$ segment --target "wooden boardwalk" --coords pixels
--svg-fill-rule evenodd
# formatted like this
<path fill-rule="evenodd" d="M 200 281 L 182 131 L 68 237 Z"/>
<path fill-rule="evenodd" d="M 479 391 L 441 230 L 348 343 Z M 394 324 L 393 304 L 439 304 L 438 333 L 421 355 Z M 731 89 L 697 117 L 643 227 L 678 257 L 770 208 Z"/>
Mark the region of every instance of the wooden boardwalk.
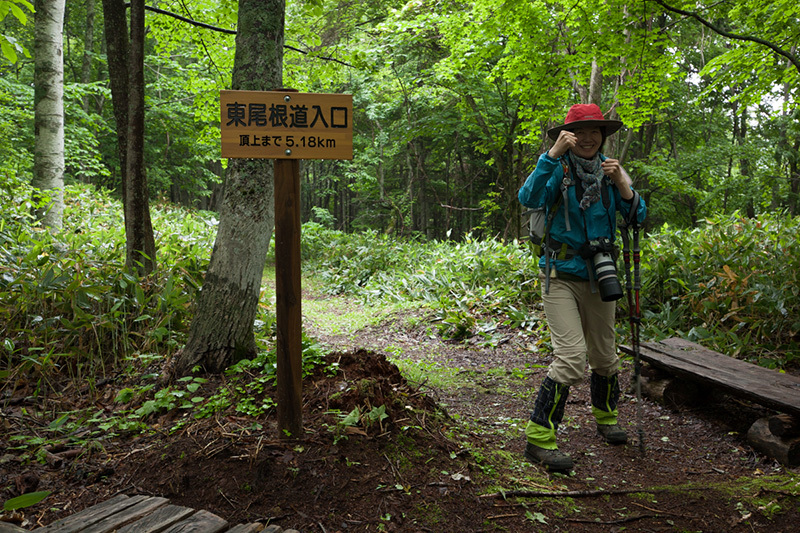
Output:
<path fill-rule="evenodd" d="M 785 374 L 736 359 L 705 348 L 695 343 L 679 338 L 670 338 L 659 342 L 641 344 L 640 354 L 642 360 L 679 377 L 707 386 L 716 387 L 737 397 L 748 399 L 769 408 L 800 418 L 800 378 Z M 632 355 L 631 347 L 621 346 L 621 350 Z"/>
<path fill-rule="evenodd" d="M 119 495 L 111 499 L 59 520 L 45 527 L 34 529 L 33 533 L 223 533 L 299 533 L 295 530 L 285 530 L 276 525 L 265 526 L 259 523 L 243 524 L 232 526 L 225 520 L 209 512 L 170 504 L 166 498 L 139 495 L 133 496 Z M 0 522 L 0 533 L 21 533 L 30 531 Z"/>

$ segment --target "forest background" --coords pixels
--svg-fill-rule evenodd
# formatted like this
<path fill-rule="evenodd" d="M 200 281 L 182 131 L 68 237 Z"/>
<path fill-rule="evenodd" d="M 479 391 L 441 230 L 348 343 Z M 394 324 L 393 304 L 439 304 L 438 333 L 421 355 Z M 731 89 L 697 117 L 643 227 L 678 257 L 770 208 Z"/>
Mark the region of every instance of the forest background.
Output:
<path fill-rule="evenodd" d="M 548 146 L 546 133 L 575 102 L 593 102 L 626 126 L 605 144 L 605 155 L 621 159 L 650 208 L 642 237 L 642 338 L 683 337 L 734 357 L 784 372 L 800 372 L 800 219 L 797 214 L 800 185 L 800 7 L 791 0 L 738 0 L 707 4 L 684 0 L 390 1 L 175 0 L 154 2 L 113 0 L 0 0 L 0 395 L 4 467 L 26 474 L 47 463 L 54 445 L 88 449 L 87 459 L 107 463 L 100 450 L 146 438 L 178 436 L 192 424 L 215 428 L 220 419 L 236 420 L 243 434 L 261 433 L 275 411 L 276 342 L 270 166 L 220 159 L 219 90 L 280 88 L 354 95 L 354 160 L 301 162 L 303 276 L 314 292 L 339 296 L 331 331 L 378 331 L 395 317 L 428 348 L 435 336 L 468 353 L 517 346 L 525 368 L 499 369 L 505 381 L 520 380 L 519 400 L 530 401 L 529 380 L 549 354 L 549 337 L 542 315 L 536 260 L 526 244 L 517 190 Z M 352 430 L 382 430 L 387 404 L 356 403 L 318 413 L 309 426 L 326 454 Z M 413 361 L 396 345 L 379 346 L 416 386 L 462 370 L 430 360 Z M 303 377 L 335 375 L 339 359 L 303 332 Z M 33 504 L 48 495 L 6 478 L 0 489 L 7 510 Z M 60 137 L 62 162 L 43 157 L 42 142 Z M 304 318 L 324 316 L 317 301 L 305 299 Z M 519 418 L 500 422 L 519 445 Z M 622 341 L 631 310 L 622 303 L 618 324 Z M 249 282 L 227 283 L 226 274 L 248 269 Z M 130 71 L 130 90 L 119 92 L 120 68 Z M 59 470 L 37 469 L 56 489 Z M 40 77 L 57 62 L 64 66 L 61 76 Z M 429 431 L 398 424 L 398 442 L 412 431 Z M 378 453 L 367 463 L 382 464 L 383 448 L 358 446 Z M 55 104 L 51 120 L 42 120 L 44 103 Z M 472 457 L 480 458 L 486 441 L 480 438 Z M 119 47 L 130 30 L 130 55 Z M 184 357 L 217 351 L 218 359 Z M 222 286 L 219 301 L 202 298 Z M 320 496 L 297 483 L 306 499 Z M 381 531 L 388 514 L 373 519 Z M 174 360 L 185 367 L 169 376 Z M 242 65 L 263 68 L 254 75 Z M 49 137 L 59 119 L 60 134 Z M 117 105 L 130 95 L 131 107 Z"/>
<path fill-rule="evenodd" d="M 457 338 L 491 330 L 480 317 L 500 312 L 516 325 L 526 324 L 538 288 L 525 250 L 517 190 L 547 146 L 545 133 L 575 102 L 594 102 L 626 127 L 606 144 L 605 154 L 622 160 L 649 206 L 647 256 L 646 279 L 652 337 L 679 331 L 732 355 L 742 354 L 769 367 L 795 363 L 798 331 L 797 205 L 799 188 L 800 110 L 798 106 L 800 11 L 793 2 L 736 1 L 713 4 L 597 1 L 543 2 L 331 2 L 320 0 L 287 4 L 282 86 L 306 92 L 351 93 L 355 102 L 353 161 L 306 161 L 301 165 L 305 259 L 333 279 L 330 290 L 375 298 L 378 272 L 418 272 L 422 255 L 431 259 L 430 270 L 442 272 L 442 243 L 450 243 L 451 270 L 481 270 L 467 261 L 497 261 L 493 282 L 509 285 L 507 299 L 489 311 L 491 298 L 473 292 L 475 280 L 438 293 L 442 331 Z M 144 63 L 145 128 L 142 155 L 151 201 L 166 213 L 177 208 L 191 234 L 195 223 L 215 227 L 226 163 L 219 155 L 219 91 L 231 87 L 237 20 L 236 1 L 169 1 L 147 6 Z M 28 334 L 47 323 L 42 291 L 65 289 L 81 267 L 43 262 L 40 253 L 54 254 L 26 212 L 37 207 L 27 187 L 35 178 L 33 6 L 24 0 L 1 0 L 0 5 L 0 155 L 0 179 L 5 190 L 2 231 L 6 248 L 3 282 L 8 313 L 5 347 L 10 356 L 32 346 L 46 353 L 48 341 Z M 99 210 L 121 197 L 123 189 L 100 4 L 67 2 L 63 28 L 65 182 L 68 196 L 64 240 L 84 239 L 103 244 Z M 156 281 L 162 304 L 174 290 L 183 306 L 199 287 L 209 251 L 185 236 L 173 242 L 158 228 L 159 250 L 166 266 Z M 173 312 L 156 315 L 158 307 L 143 290 L 132 298 L 139 315 L 124 326 L 127 332 L 147 331 L 146 341 L 175 349 L 185 334 Z M 100 288 L 64 297 L 74 326 L 119 321 L 120 301 L 98 303 Z M 104 251 L 114 279 L 96 285 L 124 290 L 140 282 Z M 25 277 L 41 281 L 32 298 L 15 291 Z M 102 352 L 105 341 L 90 341 L 76 334 L 81 349 Z M 409 276 L 400 276 L 402 291 L 422 297 L 427 289 L 410 290 Z"/>

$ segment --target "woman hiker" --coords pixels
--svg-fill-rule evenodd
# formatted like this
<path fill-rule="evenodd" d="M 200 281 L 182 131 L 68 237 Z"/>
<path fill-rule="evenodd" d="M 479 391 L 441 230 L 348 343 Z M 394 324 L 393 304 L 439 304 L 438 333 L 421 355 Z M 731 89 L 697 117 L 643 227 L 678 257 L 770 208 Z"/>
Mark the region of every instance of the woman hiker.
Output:
<path fill-rule="evenodd" d="M 527 442 L 524 456 L 530 461 L 556 471 L 572 470 L 573 462 L 569 455 L 558 450 L 555 433 L 563 417 L 569 388 L 583 380 L 587 359 L 590 369 L 591 404 L 599 435 L 610 444 L 627 443 L 627 433 L 618 425 L 619 367 L 615 337 L 615 302 L 622 294 L 615 268 L 616 252 L 613 245 L 616 231 L 616 211 L 632 222 L 642 223 L 646 214 L 645 203 L 633 189 L 631 179 L 617 160 L 604 157 L 600 152 L 606 138 L 621 128 L 622 122 L 605 119 L 599 107 L 593 104 L 579 104 L 570 107 L 563 125 L 548 130 L 548 136 L 555 141 L 549 151 L 541 155 L 535 168 L 518 193 L 520 203 L 531 208 L 544 208 L 549 211 L 540 266 L 545 314 L 551 337 L 554 359 L 540 388 L 525 431 Z"/>

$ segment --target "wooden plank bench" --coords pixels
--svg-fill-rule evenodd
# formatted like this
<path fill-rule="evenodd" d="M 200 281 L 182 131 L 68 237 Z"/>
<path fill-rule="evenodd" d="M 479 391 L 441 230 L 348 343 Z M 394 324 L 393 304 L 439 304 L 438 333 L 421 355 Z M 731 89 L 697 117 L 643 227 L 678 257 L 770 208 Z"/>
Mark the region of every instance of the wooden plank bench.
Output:
<path fill-rule="evenodd" d="M 768 408 L 786 414 L 757 421 L 748 432 L 748 440 L 754 447 L 788 465 L 795 466 L 800 463 L 800 436 L 796 430 L 800 425 L 800 378 L 765 368 L 721 354 L 684 339 L 670 338 L 656 343 L 640 343 L 640 359 L 664 372 L 699 385 L 704 388 L 713 387 L 737 397 L 749 400 Z M 633 356 L 633 349 L 629 346 L 620 346 L 623 352 Z"/>
<path fill-rule="evenodd" d="M 34 529 L 32 533 L 221 533 L 299 533 L 295 530 L 285 530 L 276 525 L 265 526 L 259 523 L 243 524 L 232 526 L 225 520 L 205 510 L 196 511 L 190 508 L 170 504 L 166 498 L 137 495 L 133 496 L 120 495 L 57 521 L 47 526 Z M 27 530 L 0 521 L 0 533 L 29 533 Z"/>
<path fill-rule="evenodd" d="M 686 340 L 675 338 L 671 338 L 655 343 L 641 343 L 640 350 L 641 359 L 674 375 L 706 385 L 710 385 L 743 398 L 753 401 L 771 409 L 800 417 L 800 378 L 765 368 L 718 353 Z M 633 355 L 631 347 L 620 347 L 623 352 Z"/>

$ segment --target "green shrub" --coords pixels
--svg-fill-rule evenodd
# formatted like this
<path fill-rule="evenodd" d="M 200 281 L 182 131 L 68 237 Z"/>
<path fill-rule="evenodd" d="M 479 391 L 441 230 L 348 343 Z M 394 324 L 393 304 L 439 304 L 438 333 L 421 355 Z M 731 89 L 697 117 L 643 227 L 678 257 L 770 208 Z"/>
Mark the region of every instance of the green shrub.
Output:
<path fill-rule="evenodd" d="M 642 263 L 643 341 L 675 335 L 696 341 L 720 352 L 750 360 L 771 368 L 797 364 L 800 318 L 800 219 L 774 212 L 750 220 L 738 214 L 716 217 L 693 229 L 679 229 L 666 226 L 642 239 Z M 347 235 L 315 224 L 305 224 L 303 238 L 305 269 L 324 281 L 328 292 L 370 300 L 416 301 L 431 307 L 439 333 L 449 339 L 464 339 L 482 335 L 489 344 L 495 341 L 494 332 L 503 325 L 538 331 L 547 345 L 547 333 L 536 307 L 541 300 L 536 258 L 521 244 L 467 238 L 463 242 L 399 240 L 374 232 Z M 622 317 L 627 314 L 624 302 L 620 307 L 620 331 L 625 332 L 629 324 Z"/>
<path fill-rule="evenodd" d="M 372 231 L 350 234 L 324 229 L 318 224 L 310 223 L 303 226 L 304 267 L 323 281 L 328 292 L 334 294 L 345 294 L 369 301 L 383 300 L 423 302 L 434 310 L 439 332 L 447 338 L 461 339 L 478 335 L 491 339 L 498 322 L 517 327 L 534 327 L 540 323 L 534 308 L 540 299 L 537 260 L 525 245 L 515 242 L 507 244 L 494 240 L 480 241 L 469 237 L 462 242 L 400 240 Z"/>
<path fill-rule="evenodd" d="M 781 213 L 767 213 L 751 219 L 736 214 L 708 219 L 700 228 L 678 229 L 666 226 L 646 240 L 642 256 L 645 264 L 643 278 L 648 310 L 645 323 L 653 337 L 679 335 L 726 354 L 743 358 L 770 367 L 797 364 L 800 321 L 800 219 Z"/>
<path fill-rule="evenodd" d="M 178 348 L 188 327 L 192 304 L 210 253 L 216 223 L 210 216 L 178 209 L 156 208 L 152 210 L 154 229 L 159 247 L 159 270 L 146 278 L 140 279 L 125 270 L 125 236 L 121 206 L 104 191 L 81 185 L 66 187 L 63 230 L 56 235 L 38 228 L 30 218 L 30 190 L 20 183 L 13 185 L 6 181 L 10 201 L 4 202 L 0 230 L 0 336 L 3 340 L 4 357 L 0 361 L 7 371 L 46 373 L 51 370 L 64 370 L 77 377 L 102 373 L 106 365 L 135 352 L 154 351 L 165 355 Z"/>

